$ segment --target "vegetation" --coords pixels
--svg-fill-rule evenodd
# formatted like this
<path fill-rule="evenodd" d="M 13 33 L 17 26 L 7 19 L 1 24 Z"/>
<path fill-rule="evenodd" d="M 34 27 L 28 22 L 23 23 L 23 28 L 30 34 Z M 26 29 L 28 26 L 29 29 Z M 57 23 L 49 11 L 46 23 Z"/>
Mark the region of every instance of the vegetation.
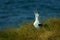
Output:
<path fill-rule="evenodd" d="M 60 19 L 56 18 L 52 18 L 44 21 L 41 22 L 45 25 L 39 28 L 41 29 L 37 29 L 33 26 L 33 22 L 26 22 L 21 24 L 19 28 L 8 28 L 1 31 L 0 32 L 0 40 L 60 40 Z"/>

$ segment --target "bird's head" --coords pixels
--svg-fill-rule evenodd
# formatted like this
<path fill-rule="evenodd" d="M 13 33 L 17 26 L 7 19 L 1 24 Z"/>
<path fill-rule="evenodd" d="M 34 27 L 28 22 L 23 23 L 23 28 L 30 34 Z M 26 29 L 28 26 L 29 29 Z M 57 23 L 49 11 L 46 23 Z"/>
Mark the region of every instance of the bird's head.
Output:
<path fill-rule="evenodd" d="M 39 15 L 37 9 L 34 13 L 37 18 Z"/>

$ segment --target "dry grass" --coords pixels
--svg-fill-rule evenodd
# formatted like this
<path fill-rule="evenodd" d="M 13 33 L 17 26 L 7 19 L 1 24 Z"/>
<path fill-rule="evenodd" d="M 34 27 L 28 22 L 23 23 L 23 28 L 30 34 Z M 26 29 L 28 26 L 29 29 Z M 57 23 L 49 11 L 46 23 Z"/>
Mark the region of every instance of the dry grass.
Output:
<path fill-rule="evenodd" d="M 9 28 L 11 29 L 6 29 L 0 32 L 0 40 L 60 40 L 60 19 L 54 18 L 53 19 L 49 19 L 44 21 L 44 23 L 42 22 L 44 24 L 47 24 L 47 27 L 46 25 L 41 27 L 39 30 L 35 28 L 34 29 L 33 22 L 26 22 L 21 24 L 20 27 L 21 28 L 11 28 L 13 29 Z"/>

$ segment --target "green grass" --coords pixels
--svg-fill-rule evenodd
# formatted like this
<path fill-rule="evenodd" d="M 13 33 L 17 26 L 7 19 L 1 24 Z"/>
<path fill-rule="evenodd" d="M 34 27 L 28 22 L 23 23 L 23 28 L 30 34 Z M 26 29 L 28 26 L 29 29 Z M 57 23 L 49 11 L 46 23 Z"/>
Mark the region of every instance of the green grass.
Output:
<path fill-rule="evenodd" d="M 0 32 L 0 40 L 60 40 L 60 19 L 58 18 L 52 18 L 42 21 L 43 24 L 48 24 L 43 26 L 39 29 L 40 30 L 36 29 L 33 25 L 33 22 L 25 22 L 21 24 L 19 28 L 13 28 L 15 27 L 11 28 L 8 28 L 1 31 Z"/>

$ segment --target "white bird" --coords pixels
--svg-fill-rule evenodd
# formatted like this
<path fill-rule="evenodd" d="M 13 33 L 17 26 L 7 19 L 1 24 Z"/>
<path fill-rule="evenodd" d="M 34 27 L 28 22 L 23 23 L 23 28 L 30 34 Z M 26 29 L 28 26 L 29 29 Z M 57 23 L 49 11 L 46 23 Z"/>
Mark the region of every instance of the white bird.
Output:
<path fill-rule="evenodd" d="M 39 29 L 41 25 L 42 27 L 42 25 L 39 21 L 39 15 L 37 11 L 35 13 L 34 11 L 35 17 L 35 22 L 33 23 L 34 27 Z"/>

